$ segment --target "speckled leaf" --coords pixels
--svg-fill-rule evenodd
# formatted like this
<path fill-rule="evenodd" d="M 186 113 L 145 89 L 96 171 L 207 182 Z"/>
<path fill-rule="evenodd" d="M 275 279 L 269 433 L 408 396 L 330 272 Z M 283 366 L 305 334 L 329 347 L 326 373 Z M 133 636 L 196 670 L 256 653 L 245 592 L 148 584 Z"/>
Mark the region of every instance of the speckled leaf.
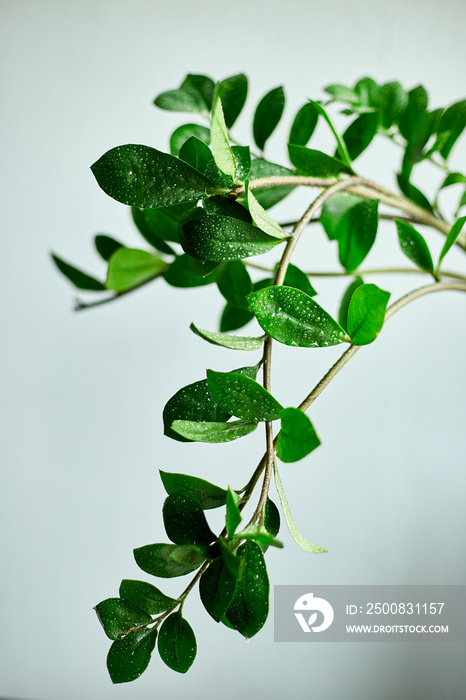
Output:
<path fill-rule="evenodd" d="M 215 215 L 226 216 L 244 221 L 248 223 L 252 223 L 252 219 L 247 208 L 240 203 L 231 199 L 227 196 L 217 195 L 204 200 L 202 204 L 203 208 L 208 215 Z"/>
<path fill-rule="evenodd" d="M 269 236 L 256 227 L 244 222 L 230 217 L 213 215 L 195 219 L 188 222 L 182 226 L 182 246 L 185 252 L 193 257 L 203 260 L 221 261 L 238 260 L 270 251 L 280 241 Z"/>
<path fill-rule="evenodd" d="M 94 608 L 105 632 L 110 639 L 115 640 L 119 639 L 130 631 L 133 627 L 145 625 L 151 621 L 151 616 L 145 611 L 132 602 L 118 598 L 110 598 L 101 602 Z"/>
<path fill-rule="evenodd" d="M 213 484 L 202 479 L 185 474 L 179 473 L 170 473 L 159 470 L 160 475 L 165 489 L 169 495 L 181 492 L 186 492 L 192 495 L 196 498 L 203 509 L 210 509 L 219 507 L 225 505 L 227 491 Z"/>
<path fill-rule="evenodd" d="M 245 351 L 254 351 L 260 349 L 264 341 L 264 337 L 248 337 L 231 335 L 209 331 L 198 328 L 192 323 L 189 328 L 196 334 L 208 342 L 215 345 L 224 347 L 229 349 Z"/>
<path fill-rule="evenodd" d="M 261 548 L 254 541 L 248 541 L 239 547 L 237 555 L 244 558 L 244 565 L 241 569 L 234 596 L 226 614 L 227 619 L 244 637 L 249 638 L 255 635 L 263 626 L 267 618 L 268 612 L 269 582 L 265 562 Z"/>
<path fill-rule="evenodd" d="M 261 421 L 270 421 L 278 418 L 282 407 L 278 401 L 256 381 L 246 376 L 232 372 L 218 372 L 207 370 L 207 379 L 210 392 L 214 400 L 233 415 L 244 420 Z"/>
<path fill-rule="evenodd" d="M 112 149 L 105 154 L 93 165 L 91 169 L 101 188 L 110 196 L 118 201 L 131 206 L 153 208 L 164 207 L 186 202 L 193 202 L 221 192 L 220 188 L 203 175 L 181 160 L 152 148 L 140 145 L 129 144 Z"/>
<path fill-rule="evenodd" d="M 114 252 L 120 248 L 125 247 L 120 242 L 110 236 L 99 234 L 94 237 L 94 242 L 96 249 L 98 253 L 105 261 L 109 261 L 112 256 Z"/>
<path fill-rule="evenodd" d="M 246 193 L 249 210 L 255 224 L 263 231 L 267 234 L 275 238 L 281 239 L 289 237 L 289 234 L 282 229 L 279 225 L 267 212 L 259 203 L 252 192 L 248 188 Z"/>
<path fill-rule="evenodd" d="M 437 269 L 440 269 L 441 262 L 450 249 L 454 244 L 461 232 L 464 225 L 466 221 L 466 217 L 463 216 L 456 221 L 453 225 L 448 234 L 441 252 L 439 258 Z"/>
<path fill-rule="evenodd" d="M 244 182 L 249 176 L 250 171 L 252 162 L 250 149 L 249 146 L 232 146 L 232 151 L 235 158 L 236 164 L 236 168 L 237 180 L 240 182 Z"/>
<path fill-rule="evenodd" d="M 172 155 L 178 157 L 182 147 L 193 135 L 208 145 L 210 142 L 210 130 L 206 127 L 196 124 L 184 124 L 176 129 L 173 133 L 170 139 L 170 151 Z"/>
<path fill-rule="evenodd" d="M 180 673 L 187 673 L 195 658 L 197 650 L 196 638 L 192 629 L 188 622 L 183 618 L 179 610 L 166 618 L 160 628 L 158 640 L 158 650 L 161 657 L 164 662 L 169 668 Z"/>
<path fill-rule="evenodd" d="M 350 340 L 343 330 L 331 316 L 310 297 L 296 288 L 271 286 L 249 295 L 248 300 L 260 325 L 266 333 L 276 340 L 288 345 L 303 347 L 324 347 L 339 344 Z"/>
<path fill-rule="evenodd" d="M 311 137 L 314 132 L 318 119 L 318 114 L 314 106 L 310 103 L 306 103 L 298 112 L 296 115 L 291 128 L 289 139 L 289 143 L 301 146 L 306 146 Z"/>
<path fill-rule="evenodd" d="M 397 220 L 396 223 L 398 233 L 398 237 L 402 252 L 418 267 L 428 273 L 433 274 L 433 261 L 429 249 L 425 240 L 421 234 L 412 226 L 406 222 Z"/>
<path fill-rule="evenodd" d="M 62 274 L 67 277 L 72 284 L 79 289 L 97 291 L 105 291 L 106 289 L 105 285 L 100 281 L 66 262 L 54 254 L 52 254 L 52 258 L 55 264 Z"/>
<path fill-rule="evenodd" d="M 236 576 L 230 571 L 222 557 L 219 557 L 212 562 L 202 576 L 199 583 L 199 588 L 200 596 L 205 608 L 211 617 L 218 622 L 223 618 L 230 604 L 234 594 L 236 586 Z"/>
<path fill-rule="evenodd" d="M 192 494 L 185 492 L 179 492 L 169 495 L 165 500 L 162 511 L 164 524 L 167 535 L 172 542 L 179 545 L 208 545 L 216 539 L 216 536 L 209 527 L 202 508 L 198 500 Z"/>
<path fill-rule="evenodd" d="M 236 162 L 229 142 L 227 128 L 225 122 L 221 100 L 218 96 L 213 109 L 211 127 L 211 144 L 213 156 L 216 164 L 219 169 L 234 180 L 236 180 Z"/>
<path fill-rule="evenodd" d="M 286 408 L 280 413 L 281 429 L 277 441 L 277 455 L 282 462 L 294 462 L 303 458 L 309 454 L 320 445 L 320 441 L 309 418 L 300 409 L 294 408 Z"/>
<path fill-rule="evenodd" d="M 125 579 L 120 583 L 119 593 L 120 597 L 136 605 L 150 615 L 154 615 L 163 612 L 172 606 L 176 600 L 164 594 L 156 587 L 146 582 L 137 580 L 131 580 Z"/>
<path fill-rule="evenodd" d="M 142 628 L 144 629 L 134 630 L 125 637 L 114 642 L 109 651 L 107 658 L 107 666 L 112 682 L 116 684 L 135 680 L 143 673 L 149 664 L 152 652 L 155 646 L 157 632 L 157 628 Z"/>
<path fill-rule="evenodd" d="M 221 443 L 231 441 L 244 436 L 254 431 L 257 427 L 257 423 L 249 421 L 215 422 L 200 422 L 176 420 L 172 425 L 173 430 L 189 440 L 198 442 L 215 443 Z"/>
<path fill-rule="evenodd" d="M 377 337 L 384 323 L 385 313 L 390 294 L 373 284 L 363 284 L 356 289 L 353 294 L 349 305 L 347 326 L 351 341 L 355 345 L 365 345 L 374 341 Z"/>
<path fill-rule="evenodd" d="M 320 151 L 297 145 L 289 144 L 288 149 L 290 159 L 299 175 L 307 176 L 329 178 L 333 178 L 344 172 L 351 172 L 347 165 L 340 161 Z"/>
<path fill-rule="evenodd" d="M 253 132 L 254 140 L 260 150 L 264 149 L 265 144 L 277 126 L 281 118 L 284 109 L 285 99 L 284 91 L 282 87 L 277 87 L 265 95 L 260 101 L 255 111 L 253 122 Z"/>
<path fill-rule="evenodd" d="M 123 292 L 161 275 L 167 267 L 167 263 L 159 258 L 148 252 L 143 250 L 133 249 L 123 247 L 118 249 L 112 256 L 109 262 L 106 284 L 107 289 L 119 292 Z"/>
<path fill-rule="evenodd" d="M 138 566 L 145 572 L 158 577 L 169 578 L 185 575 L 199 568 L 206 558 L 207 554 L 206 549 L 198 546 L 190 545 L 185 545 L 165 544 L 164 543 L 148 545 L 134 549 L 134 557 Z"/>

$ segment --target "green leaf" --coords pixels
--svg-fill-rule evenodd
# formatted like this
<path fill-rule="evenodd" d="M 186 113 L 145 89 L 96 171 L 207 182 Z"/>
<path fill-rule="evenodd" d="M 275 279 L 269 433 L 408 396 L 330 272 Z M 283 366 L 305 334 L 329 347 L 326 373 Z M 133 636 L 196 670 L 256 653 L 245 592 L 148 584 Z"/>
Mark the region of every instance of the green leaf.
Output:
<path fill-rule="evenodd" d="M 287 345 L 303 347 L 323 347 L 340 344 L 349 340 L 344 331 L 329 314 L 305 293 L 293 288 L 272 286 L 249 295 L 248 300 L 260 325 L 266 333 L 276 340 Z"/>
<path fill-rule="evenodd" d="M 277 539 L 263 527 L 256 524 L 249 525 L 240 532 L 235 535 L 235 540 L 247 540 L 252 541 L 259 545 L 264 553 L 270 545 L 279 548 L 283 548 L 283 543 Z"/>
<path fill-rule="evenodd" d="M 318 113 L 313 104 L 307 103 L 303 106 L 302 106 L 296 115 L 291 128 L 288 143 L 301 146 L 306 146 L 315 130 L 318 119 Z"/>
<path fill-rule="evenodd" d="M 462 183 L 462 184 L 466 183 L 466 177 L 464 174 L 457 172 L 450 172 L 445 178 L 441 185 L 440 184 L 439 190 L 443 189 L 452 185 Z"/>
<path fill-rule="evenodd" d="M 314 296 L 318 293 L 312 286 L 307 275 L 296 266 L 290 263 L 287 268 L 284 280 L 284 286 L 293 287 L 302 291 L 310 296 Z"/>
<path fill-rule="evenodd" d="M 438 134 L 447 138 L 440 150 L 442 156 L 447 159 L 455 143 L 466 127 L 466 100 L 463 100 L 448 107 L 442 115 L 438 128 Z"/>
<path fill-rule="evenodd" d="M 264 525 L 267 531 L 275 537 L 278 533 L 280 529 L 280 516 L 277 507 L 272 500 L 268 498 L 266 502 L 264 518 Z"/>
<path fill-rule="evenodd" d="M 344 172 L 347 173 L 352 171 L 344 163 L 320 151 L 297 145 L 288 144 L 288 150 L 290 159 L 299 175 L 323 178 L 333 178 Z"/>
<path fill-rule="evenodd" d="M 133 221 L 139 232 L 149 244 L 161 252 L 171 255 L 175 255 L 173 248 L 164 241 L 165 235 L 159 236 L 150 224 L 149 216 L 150 212 L 163 212 L 165 209 L 155 210 L 142 210 L 132 206 L 132 215 Z M 177 222 L 176 227 L 179 226 Z M 175 210 L 177 207 L 173 207 Z"/>
<path fill-rule="evenodd" d="M 202 508 L 198 500 L 192 494 L 185 492 L 180 492 L 169 495 L 165 501 L 162 509 L 164 524 L 167 535 L 171 541 L 178 545 L 207 545 L 217 539 L 216 536 L 209 527 Z"/>
<path fill-rule="evenodd" d="M 244 637 L 249 638 L 255 635 L 263 626 L 267 618 L 268 612 L 269 582 L 263 554 L 260 547 L 253 541 L 248 541 L 238 548 L 238 556 L 244 557 L 244 565 L 241 570 L 234 595 L 226 616 L 229 621 Z"/>
<path fill-rule="evenodd" d="M 378 200 L 371 199 L 361 201 L 348 209 L 343 215 L 338 224 L 336 231 L 339 247 L 339 258 L 342 265 L 346 270 L 351 271 L 357 269 L 367 256 L 375 241 L 378 228 Z"/>
<path fill-rule="evenodd" d="M 278 419 L 282 406 L 272 395 L 253 379 L 244 375 L 233 372 L 218 372 L 207 370 L 207 379 L 210 392 L 216 403 L 235 416 L 244 420 L 257 421 L 270 421 Z"/>
<path fill-rule="evenodd" d="M 443 259 L 450 249 L 454 244 L 459 236 L 466 221 L 466 216 L 463 216 L 456 221 L 453 225 L 448 234 L 438 260 L 437 270 L 440 270 L 440 266 Z"/>
<path fill-rule="evenodd" d="M 205 608 L 211 617 L 217 622 L 221 621 L 229 607 L 235 591 L 236 585 L 236 576 L 230 571 L 223 558 L 224 557 L 220 557 L 211 562 L 209 566 L 202 576 L 199 583 L 199 588 L 200 596 Z"/>
<path fill-rule="evenodd" d="M 363 281 L 361 277 L 356 277 L 350 284 L 345 291 L 340 305 L 338 322 L 343 329 L 347 332 L 347 322 L 348 310 L 351 298 L 354 292 L 357 288 L 363 284 Z"/>
<path fill-rule="evenodd" d="M 239 550 L 237 548 L 235 553 L 230 549 L 230 545 L 221 537 L 219 537 L 218 543 L 223 560 L 226 566 L 235 578 L 236 581 L 244 565 L 244 558 L 237 556 Z M 236 547 L 237 542 L 233 542 L 232 546 Z"/>
<path fill-rule="evenodd" d="M 109 263 L 106 285 L 107 289 L 119 292 L 123 292 L 133 288 L 159 276 L 165 271 L 167 263 L 147 251 L 127 248 L 119 248 L 112 256 Z"/>
<path fill-rule="evenodd" d="M 368 112 L 357 117 L 343 134 L 343 137 L 351 160 L 355 160 L 370 144 L 377 132 L 379 118 L 377 113 L 373 112 Z"/>
<path fill-rule="evenodd" d="M 228 538 L 233 538 L 236 530 L 242 519 L 238 505 L 241 499 L 238 494 L 229 487 L 228 490 L 226 500 L 226 530 Z"/>
<path fill-rule="evenodd" d="M 397 181 L 401 191 L 406 197 L 423 208 L 430 212 L 434 211 L 430 203 L 424 194 L 416 187 L 401 173 L 397 175 Z"/>
<path fill-rule="evenodd" d="M 170 151 L 172 155 L 177 157 L 180 155 L 180 151 L 183 145 L 193 136 L 202 141 L 209 146 L 210 142 L 210 130 L 206 127 L 196 124 L 184 124 L 176 129 L 173 133 L 170 139 Z"/>
<path fill-rule="evenodd" d="M 157 632 L 156 628 L 145 628 L 131 631 L 124 638 L 116 641 L 112 644 L 107 657 L 107 666 L 112 682 L 116 684 L 135 680 L 143 673 L 149 664 L 152 652 L 155 646 Z"/>
<path fill-rule="evenodd" d="M 402 252 L 420 269 L 433 275 L 434 271 L 432 258 L 428 246 L 421 234 L 412 226 L 403 221 L 396 220 L 396 224 L 398 232 L 398 237 Z"/>
<path fill-rule="evenodd" d="M 355 195 L 345 192 L 336 192 L 326 200 L 322 208 L 321 213 L 320 220 L 329 240 L 338 240 L 339 236 L 339 228 L 340 222 L 345 213 L 356 204 L 363 202 L 363 199 Z"/>
<path fill-rule="evenodd" d="M 196 334 L 208 342 L 218 346 L 220 346 L 235 350 L 248 351 L 254 351 L 260 349 L 264 341 L 264 337 L 249 337 L 229 335 L 205 330 L 198 328 L 192 323 L 189 328 Z"/>
<path fill-rule="evenodd" d="M 259 149 L 263 150 L 266 142 L 270 137 L 277 126 L 283 113 L 285 102 L 285 97 L 283 87 L 277 87 L 265 95 L 260 101 L 255 111 L 253 122 L 253 132 L 254 140 Z"/>
<path fill-rule="evenodd" d="M 186 673 L 191 666 L 195 658 L 197 650 L 196 638 L 192 629 L 188 622 L 183 618 L 179 610 L 166 618 L 161 626 L 158 639 L 158 650 L 161 657 L 165 664 L 171 669 L 180 673 Z"/>
<path fill-rule="evenodd" d="M 120 242 L 107 235 L 98 234 L 94 237 L 94 241 L 96 249 L 98 253 L 105 261 L 109 261 L 113 254 L 117 250 L 124 247 Z"/>
<path fill-rule="evenodd" d="M 139 626 L 147 625 L 152 619 L 148 613 L 133 603 L 119 598 L 110 598 L 101 602 L 94 608 L 105 632 L 110 639 L 115 640 L 119 639 L 133 628 Z"/>
<path fill-rule="evenodd" d="M 145 572 L 158 577 L 169 578 L 185 575 L 199 568 L 206 558 L 207 551 L 204 548 L 192 545 L 185 545 L 165 544 L 161 543 L 149 545 L 134 549 L 134 557 L 138 566 Z"/>
<path fill-rule="evenodd" d="M 248 309 L 237 307 L 227 302 L 223 310 L 220 322 L 220 331 L 224 333 L 242 328 L 254 318 L 254 314 Z"/>
<path fill-rule="evenodd" d="M 184 143 L 180 150 L 179 158 L 198 171 L 204 174 L 212 158 L 212 153 L 209 147 L 202 141 L 193 135 Z"/>
<path fill-rule="evenodd" d="M 189 221 L 182 226 L 182 244 L 184 251 L 193 257 L 203 260 L 221 261 L 236 260 L 268 252 L 280 241 L 267 235 L 254 226 L 230 217 L 213 215 Z"/>
<path fill-rule="evenodd" d="M 153 208 L 164 207 L 186 202 L 194 202 L 220 192 L 219 188 L 209 179 L 181 160 L 146 146 L 129 144 L 112 149 L 102 156 L 91 168 L 100 187 L 110 196 L 116 200 L 125 204 L 142 208 Z"/>
<path fill-rule="evenodd" d="M 72 284 L 79 289 L 97 291 L 105 291 L 106 287 L 103 283 L 83 272 L 77 268 L 71 265 L 52 253 L 51 256 L 55 264 L 62 274 L 67 277 Z"/>
<path fill-rule="evenodd" d="M 424 87 L 420 85 L 408 92 L 408 101 L 404 110 L 399 119 L 399 129 L 402 136 L 410 143 L 416 139 L 419 126 L 426 112 L 428 104 L 428 96 Z"/>
<path fill-rule="evenodd" d="M 312 543 L 301 534 L 296 525 L 292 516 L 285 494 L 278 470 L 275 465 L 274 472 L 275 484 L 279 495 L 282 508 L 289 531 L 296 543 L 304 550 L 311 553 L 326 553 L 328 550 Z"/>
<path fill-rule="evenodd" d="M 384 323 L 386 309 L 390 295 L 390 293 L 383 290 L 373 284 L 363 284 L 356 289 L 351 298 L 348 311 L 348 331 L 353 345 L 365 345 L 374 341 L 377 337 Z"/>
<path fill-rule="evenodd" d="M 359 101 L 359 96 L 354 90 L 343 85 L 337 84 L 332 84 L 324 88 L 324 91 L 328 93 L 335 101 L 344 102 L 350 104 L 357 104 Z"/>
<path fill-rule="evenodd" d="M 246 193 L 247 201 L 250 213 L 254 222 L 262 231 L 271 236 L 279 239 L 288 238 L 289 236 L 279 225 L 266 211 L 260 204 L 248 188 L 248 183 L 246 183 Z"/>
<path fill-rule="evenodd" d="M 193 260 L 189 255 L 183 254 L 176 257 L 166 270 L 164 274 L 165 281 L 171 286 L 179 288 L 187 288 L 203 286 L 215 282 L 215 275 L 209 274 L 204 277 L 195 272 L 193 268 Z"/>
<path fill-rule="evenodd" d="M 210 112 L 215 84 L 211 79 L 206 76 L 189 74 L 185 79 L 179 88 L 175 90 L 165 91 L 155 98 L 154 103 L 159 108 L 172 111 L 189 112 L 204 114 Z"/>
<path fill-rule="evenodd" d="M 196 498 L 203 509 L 212 509 L 225 505 L 226 499 L 227 491 L 202 479 L 184 474 L 178 473 L 170 473 L 159 470 L 160 475 L 165 489 L 169 495 L 182 492 L 188 493 Z"/>
<path fill-rule="evenodd" d="M 282 176 L 295 175 L 294 171 L 284 166 L 269 162 L 263 159 L 253 159 L 248 179 L 252 180 L 258 178 L 274 176 Z M 272 186 L 274 187 L 258 188 L 254 190 L 255 199 L 266 209 L 270 208 L 287 196 L 293 191 L 294 187 L 288 186 Z"/>
<path fill-rule="evenodd" d="M 146 582 L 135 580 L 129 580 L 125 579 L 120 583 L 119 594 L 121 598 L 136 605 L 150 615 L 155 615 L 169 609 L 172 605 L 176 603 L 176 600 L 163 594 L 158 588 Z"/>
<path fill-rule="evenodd" d="M 218 96 L 221 98 L 226 126 L 230 128 L 233 126 L 242 110 L 246 101 L 248 89 L 248 81 L 246 76 L 242 74 L 238 74 L 225 79 L 219 82 L 216 87 Z"/>
<path fill-rule="evenodd" d="M 213 422 L 219 422 L 222 424 L 230 418 L 230 414 L 225 411 L 215 403 L 210 393 L 206 379 L 192 383 L 182 388 L 168 401 L 164 408 L 163 412 L 164 434 L 173 439 L 181 441 L 187 440 L 173 431 L 171 427 L 174 421 L 180 420 L 184 421 Z"/>
<path fill-rule="evenodd" d="M 400 114 L 405 110 L 408 98 L 400 83 L 396 82 L 390 82 L 380 87 L 378 103 L 378 109 L 381 115 L 381 123 L 383 128 L 388 130 L 398 119 Z"/>
<path fill-rule="evenodd" d="M 252 223 L 252 218 L 247 208 L 238 202 L 230 199 L 228 196 L 217 195 L 204 200 L 203 204 L 203 208 L 208 215 L 217 215 L 226 216 L 250 223 Z"/>
<path fill-rule="evenodd" d="M 320 103 L 309 100 L 310 104 L 312 104 L 316 110 L 325 120 L 329 126 L 337 142 L 337 148 L 340 160 L 347 166 L 350 172 L 353 172 L 351 165 L 351 160 L 344 141 L 338 132 L 332 120 L 324 108 Z"/>
<path fill-rule="evenodd" d="M 298 461 L 309 454 L 320 445 L 320 441 L 309 418 L 299 408 L 286 408 L 280 413 L 281 427 L 277 442 L 277 455 L 282 462 L 293 462 Z"/>
<path fill-rule="evenodd" d="M 175 420 L 171 426 L 173 430 L 189 440 L 198 442 L 215 443 L 219 443 L 228 442 L 244 436 L 254 431 L 257 427 L 257 423 L 249 421 L 215 422 L 201 422 L 182 420 Z"/>
<path fill-rule="evenodd" d="M 240 182 L 245 182 L 249 176 L 251 169 L 252 161 L 251 154 L 249 146 L 232 146 L 232 151 L 235 158 L 236 164 L 237 180 Z"/>
<path fill-rule="evenodd" d="M 227 129 L 224 117 L 221 99 L 218 96 L 213 109 L 211 127 L 211 141 L 213 156 L 217 167 L 224 173 L 236 181 L 236 162 L 229 141 Z"/>
<path fill-rule="evenodd" d="M 160 241 L 170 241 L 179 243 L 178 230 L 181 218 L 186 216 L 188 211 L 192 211 L 193 207 L 192 203 L 185 203 L 164 208 L 152 209 L 144 209 L 132 208 L 133 220 L 142 235 L 148 243 L 159 249 Z"/>
<path fill-rule="evenodd" d="M 216 279 L 219 290 L 226 300 L 236 307 L 248 309 L 249 307 L 245 297 L 252 291 L 252 282 L 249 274 L 244 264 L 241 260 L 222 263 L 217 270 Z"/>

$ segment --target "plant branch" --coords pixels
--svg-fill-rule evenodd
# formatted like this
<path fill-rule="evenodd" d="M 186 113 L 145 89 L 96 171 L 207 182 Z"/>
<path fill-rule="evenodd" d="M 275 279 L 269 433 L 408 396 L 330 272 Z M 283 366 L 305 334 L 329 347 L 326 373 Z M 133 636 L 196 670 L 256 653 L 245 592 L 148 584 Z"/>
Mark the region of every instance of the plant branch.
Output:
<path fill-rule="evenodd" d="M 114 301 L 148 284 L 162 275 L 169 266 L 167 263 L 166 266 L 162 271 L 157 272 L 157 274 L 127 290 L 121 292 L 117 292 L 109 297 L 92 302 L 86 303 L 77 298 L 75 301 L 74 311 L 79 311 L 103 305 Z"/>

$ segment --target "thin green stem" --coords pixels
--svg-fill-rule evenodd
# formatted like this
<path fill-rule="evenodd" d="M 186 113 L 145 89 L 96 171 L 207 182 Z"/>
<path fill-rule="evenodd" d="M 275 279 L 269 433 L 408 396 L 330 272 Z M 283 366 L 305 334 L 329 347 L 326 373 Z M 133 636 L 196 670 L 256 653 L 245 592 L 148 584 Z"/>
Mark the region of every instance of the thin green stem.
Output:
<path fill-rule="evenodd" d="M 83 302 L 79 299 L 75 300 L 74 310 L 79 311 L 103 305 L 112 302 L 125 296 L 148 284 L 162 275 L 169 267 L 168 262 L 165 267 L 155 275 L 127 290 L 121 292 L 117 292 L 111 296 L 88 303 Z"/>

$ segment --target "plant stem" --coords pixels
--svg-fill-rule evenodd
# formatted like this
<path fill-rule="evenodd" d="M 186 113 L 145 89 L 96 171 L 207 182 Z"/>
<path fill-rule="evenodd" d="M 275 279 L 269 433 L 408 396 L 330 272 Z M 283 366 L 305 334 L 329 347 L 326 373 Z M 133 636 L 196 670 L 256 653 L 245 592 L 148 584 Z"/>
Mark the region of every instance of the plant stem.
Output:
<path fill-rule="evenodd" d="M 165 267 L 155 275 L 131 288 L 121 292 L 117 292 L 109 297 L 92 302 L 86 303 L 76 299 L 74 309 L 75 311 L 79 311 L 103 305 L 119 299 L 136 290 L 148 284 L 162 275 L 169 267 L 168 262 Z"/>

